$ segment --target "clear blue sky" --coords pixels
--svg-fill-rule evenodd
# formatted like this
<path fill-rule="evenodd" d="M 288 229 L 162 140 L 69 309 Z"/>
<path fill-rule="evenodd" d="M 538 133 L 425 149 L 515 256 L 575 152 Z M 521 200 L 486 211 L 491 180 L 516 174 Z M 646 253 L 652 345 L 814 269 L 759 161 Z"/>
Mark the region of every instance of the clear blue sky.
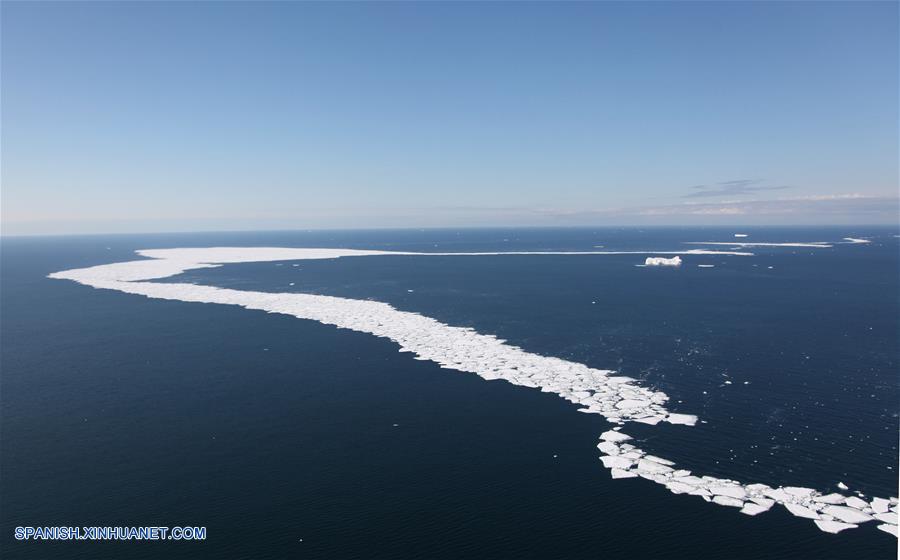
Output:
<path fill-rule="evenodd" d="M 2 2 L 2 233 L 35 233 L 404 226 L 762 223 L 896 223 L 898 186 L 898 4 L 894 2 L 700 3 L 20 3 Z"/>

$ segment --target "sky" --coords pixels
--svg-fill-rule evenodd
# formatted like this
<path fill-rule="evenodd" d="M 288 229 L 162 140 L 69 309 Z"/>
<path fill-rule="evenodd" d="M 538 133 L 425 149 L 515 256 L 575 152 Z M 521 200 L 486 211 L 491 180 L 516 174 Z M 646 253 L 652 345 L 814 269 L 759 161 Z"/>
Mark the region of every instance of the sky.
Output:
<path fill-rule="evenodd" d="M 41 3 L 0 2 L 0 230 L 4 235 L 79 233 L 324 228 L 725 224 L 898 224 L 898 2 L 299 3 Z"/>

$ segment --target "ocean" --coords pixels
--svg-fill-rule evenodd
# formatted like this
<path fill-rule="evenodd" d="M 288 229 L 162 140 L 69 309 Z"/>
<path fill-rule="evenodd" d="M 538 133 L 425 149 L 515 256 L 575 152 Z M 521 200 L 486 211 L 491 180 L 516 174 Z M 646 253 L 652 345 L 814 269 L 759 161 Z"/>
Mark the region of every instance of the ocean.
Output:
<path fill-rule="evenodd" d="M 832 535 L 779 506 L 753 517 L 639 478 L 614 480 L 598 459 L 597 438 L 613 425 L 552 394 L 445 368 L 400 351 L 393 341 L 312 321 L 231 306 L 153 299 L 46 277 L 53 272 L 138 259 L 135 250 L 186 247 L 321 247 L 428 253 L 606 251 L 682 251 L 701 248 L 748 252 L 754 255 L 687 254 L 680 267 L 640 267 L 651 253 L 602 255 L 376 256 L 280 262 L 245 262 L 192 270 L 156 282 L 197 284 L 247 291 L 313 294 L 374 301 L 499 338 L 528 352 L 615 371 L 669 397 L 668 410 L 699 416 L 696 426 L 628 423 L 621 427 L 647 451 L 694 473 L 776 486 L 796 486 L 875 497 L 897 496 L 900 332 L 900 244 L 897 228 L 846 227 L 758 228 L 601 228 L 330 231 L 3 238 L 0 250 L 0 550 L 4 558 L 852 558 L 895 558 L 898 540 L 870 523 Z M 13 538 L 15 526 L 205 526 L 207 540 L 187 542 L 20 542 Z M 813 245 L 734 247 L 735 243 L 804 243 Z"/>

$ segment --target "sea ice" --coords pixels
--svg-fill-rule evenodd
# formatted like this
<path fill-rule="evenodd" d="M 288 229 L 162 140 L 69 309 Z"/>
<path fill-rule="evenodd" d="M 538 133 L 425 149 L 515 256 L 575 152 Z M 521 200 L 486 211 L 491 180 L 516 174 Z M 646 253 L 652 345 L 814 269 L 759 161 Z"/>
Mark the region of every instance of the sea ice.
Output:
<path fill-rule="evenodd" d="M 474 373 L 485 379 L 504 379 L 510 383 L 554 393 L 581 406 L 580 411 L 604 416 L 611 423 L 637 422 L 694 425 L 696 416 L 669 412 L 665 406 L 666 394 L 641 387 L 636 380 L 565 360 L 529 353 L 493 336 L 481 334 L 469 328 L 453 327 L 419 314 L 400 311 L 382 302 L 289 292 L 279 293 L 243 291 L 184 283 L 149 282 L 193 270 L 243 262 L 265 262 L 352 257 L 406 255 L 426 256 L 523 254 L 527 255 L 560 254 L 581 255 L 646 254 L 650 252 L 606 252 L 434 253 L 409 253 L 337 249 L 263 248 L 216 248 L 164 249 L 137 251 L 144 259 L 52 273 L 51 278 L 74 280 L 84 285 L 165 300 L 235 305 L 254 310 L 284 314 L 389 339 L 399 344 L 399 351 L 412 353 L 414 359 L 432 361 L 444 368 Z M 600 458 L 614 478 L 644 478 L 666 486 L 675 493 L 684 492 L 724 506 L 740 507 L 744 513 L 755 515 L 780 502 L 795 514 L 816 514 L 807 505 L 825 503 L 824 513 L 844 522 L 816 518 L 819 529 L 835 533 L 874 518 L 857 508 L 839 505 L 835 495 L 821 496 L 812 489 L 799 487 L 774 488 L 761 484 L 746 484 L 708 476 L 698 477 L 680 469 L 675 471 L 673 462 L 649 455 L 625 442 L 632 438 L 614 429 L 603 433 L 598 448 L 606 454 Z M 878 527 L 889 533 L 896 523 L 896 498 L 890 498 L 888 511 L 884 513 L 884 499 L 875 498 L 870 511 L 868 503 L 858 500 L 883 523 Z M 658 252 L 654 254 L 676 254 L 674 258 L 650 257 L 665 262 L 653 266 L 670 266 L 684 254 L 718 254 L 749 256 L 753 253 L 694 249 L 680 252 Z"/>

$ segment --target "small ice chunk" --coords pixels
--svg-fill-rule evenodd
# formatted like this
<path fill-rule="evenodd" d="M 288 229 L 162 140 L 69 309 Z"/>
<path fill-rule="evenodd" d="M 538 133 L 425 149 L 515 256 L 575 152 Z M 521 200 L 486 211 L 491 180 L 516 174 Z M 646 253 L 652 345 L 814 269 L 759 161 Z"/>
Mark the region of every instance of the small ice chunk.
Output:
<path fill-rule="evenodd" d="M 740 233 L 735 233 L 734 236 L 736 238 L 745 238 L 749 235 L 741 233 Z"/>
<path fill-rule="evenodd" d="M 896 525 L 880 524 L 877 527 L 877 528 L 892 535 L 896 537 L 898 536 L 898 529 Z"/>
<path fill-rule="evenodd" d="M 871 521 L 873 518 L 867 514 L 860 511 L 854 508 L 844 506 L 830 505 L 823 508 L 823 513 L 827 514 L 831 516 L 847 523 L 858 523 Z"/>
<path fill-rule="evenodd" d="M 836 534 L 844 530 L 858 527 L 858 525 L 827 520 L 820 520 L 818 519 L 814 521 L 820 530 L 830 533 Z"/>
<path fill-rule="evenodd" d="M 847 490 L 849 489 L 847 485 L 842 482 L 838 482 L 837 485 L 838 488 L 842 490 Z"/>
<path fill-rule="evenodd" d="M 715 495 L 712 499 L 713 502 L 721 505 L 734 507 L 743 508 L 744 502 L 741 500 L 732 497 L 719 495 Z"/>

